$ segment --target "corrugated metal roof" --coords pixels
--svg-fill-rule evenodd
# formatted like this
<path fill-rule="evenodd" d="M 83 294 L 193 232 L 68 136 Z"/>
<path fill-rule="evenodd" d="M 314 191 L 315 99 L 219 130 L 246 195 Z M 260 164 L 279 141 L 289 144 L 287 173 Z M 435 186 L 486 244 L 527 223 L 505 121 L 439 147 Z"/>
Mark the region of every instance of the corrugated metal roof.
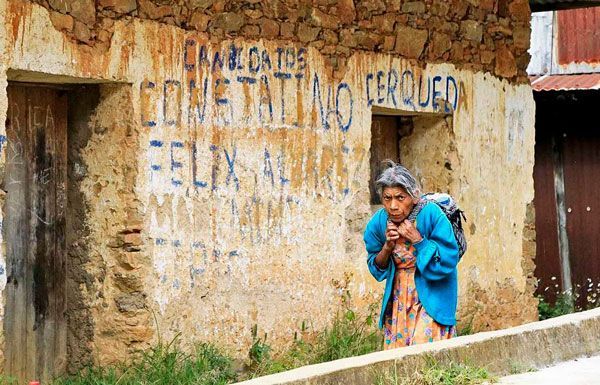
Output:
<path fill-rule="evenodd" d="M 561 75 L 552 75 L 532 76 L 530 77 L 531 85 L 534 91 L 559 91 L 582 90 L 596 90 L 600 89 L 600 73 L 593 74 Z"/>
<path fill-rule="evenodd" d="M 547 11 L 554 10 L 567 9 L 587 7 L 594 6 L 600 6 L 600 1 L 596 0 L 529 0 L 530 7 L 533 12 Z"/>

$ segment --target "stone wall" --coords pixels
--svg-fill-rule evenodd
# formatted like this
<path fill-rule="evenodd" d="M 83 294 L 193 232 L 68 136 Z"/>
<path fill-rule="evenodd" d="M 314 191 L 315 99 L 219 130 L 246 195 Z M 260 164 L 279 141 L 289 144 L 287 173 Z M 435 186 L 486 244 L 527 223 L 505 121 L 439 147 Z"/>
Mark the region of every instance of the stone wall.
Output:
<path fill-rule="evenodd" d="M 526 209 L 533 197 L 534 102 L 520 62 L 525 48 L 517 48 L 518 28 L 528 28 L 518 2 L 400 2 L 327 2 L 313 8 L 279 2 L 247 2 L 243 11 L 231 2 L 196 1 L 192 7 L 99 1 L 96 12 L 84 2 L 49 1 L 54 9 L 16 0 L 1 0 L 0 13 L 6 22 L 0 32 L 0 76 L 4 85 L 9 80 L 68 83 L 98 82 L 95 101 L 74 138 L 76 146 L 71 148 L 70 193 L 82 226 L 70 239 L 84 238 L 70 247 L 70 289 L 77 300 L 69 304 L 71 353 L 79 365 L 90 359 L 100 364 L 125 359 L 130 352 L 181 334 L 184 346 L 210 339 L 240 357 L 246 356 L 254 325 L 279 349 L 305 324 L 314 332 L 330 324 L 345 292 L 350 292 L 355 305 L 364 306 L 380 300 L 383 288 L 366 271 L 362 231 L 369 217 L 369 156 L 372 114 L 382 112 L 415 117 L 408 161 L 425 182 L 454 194 L 468 214 L 469 251 L 460 263 L 460 314 L 464 322 L 473 314 L 489 323 L 477 322 L 479 328 L 496 328 L 534 320 L 536 313 L 528 278 L 533 267 L 523 261 Z M 444 28 L 452 44 L 435 45 L 438 28 Z M 0 89 L 0 120 L 6 117 L 6 91 Z M 186 30 L 194 21 L 202 31 Z M 81 39 L 81 33 L 89 27 L 89 39 Z M 248 31 L 260 32 L 260 38 L 247 36 Z M 322 10 L 331 9 L 331 21 Z M 513 185 L 509 200 L 505 189 Z M 142 20 L 147 16 L 164 22 Z"/>
<path fill-rule="evenodd" d="M 318 49 L 332 68 L 343 71 L 350 56 L 356 51 L 381 52 L 427 62 L 451 62 L 460 68 L 489 72 L 501 77 L 522 82 L 527 82 L 525 69 L 529 62 L 530 12 L 527 0 L 434 0 L 414 1 L 392 0 L 340 0 L 270 0 L 264 1 L 170 0 L 33 0 L 49 9 L 53 25 L 80 43 L 106 48 L 114 31 L 114 20 L 130 20 L 134 18 L 153 20 L 188 30 L 203 32 L 213 43 L 237 37 L 256 39 L 260 38 L 293 42 Z"/>

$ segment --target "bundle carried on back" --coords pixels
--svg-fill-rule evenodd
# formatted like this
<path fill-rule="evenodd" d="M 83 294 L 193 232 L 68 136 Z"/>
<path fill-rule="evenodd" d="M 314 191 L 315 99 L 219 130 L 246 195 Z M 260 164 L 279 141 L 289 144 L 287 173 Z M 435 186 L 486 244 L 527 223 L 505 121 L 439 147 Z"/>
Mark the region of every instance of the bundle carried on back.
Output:
<path fill-rule="evenodd" d="M 444 193 L 429 193 L 424 195 L 423 195 L 421 200 L 414 208 L 408 217 L 409 220 L 414 221 L 422 208 L 427 202 L 432 202 L 438 205 L 442 211 L 450 221 L 459 249 L 459 258 L 462 258 L 467 249 L 467 243 L 462 224 L 462 220 L 467 221 L 463 211 L 460 209 L 451 195 Z"/>

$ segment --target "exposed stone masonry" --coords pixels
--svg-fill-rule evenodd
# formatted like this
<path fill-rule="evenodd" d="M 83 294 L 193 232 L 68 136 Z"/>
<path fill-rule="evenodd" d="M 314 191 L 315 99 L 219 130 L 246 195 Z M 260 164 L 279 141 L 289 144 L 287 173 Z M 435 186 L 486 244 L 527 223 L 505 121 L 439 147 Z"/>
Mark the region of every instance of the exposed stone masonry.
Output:
<path fill-rule="evenodd" d="M 348 57 L 357 50 L 398 54 L 405 58 L 431 62 L 451 62 L 461 68 L 489 72 L 512 81 L 527 82 L 525 70 L 529 62 L 530 10 L 527 0 L 427 0 L 423 1 L 381 0 L 356 1 L 350 0 L 262 0 L 237 1 L 193 0 L 71 0 L 33 0 L 49 9 L 54 26 L 79 42 L 104 50 L 110 43 L 115 19 L 127 19 L 136 18 L 153 20 L 206 34 L 215 43 L 227 38 L 243 37 L 253 39 L 261 38 L 294 42 L 318 48 L 337 71 L 343 72 Z"/>

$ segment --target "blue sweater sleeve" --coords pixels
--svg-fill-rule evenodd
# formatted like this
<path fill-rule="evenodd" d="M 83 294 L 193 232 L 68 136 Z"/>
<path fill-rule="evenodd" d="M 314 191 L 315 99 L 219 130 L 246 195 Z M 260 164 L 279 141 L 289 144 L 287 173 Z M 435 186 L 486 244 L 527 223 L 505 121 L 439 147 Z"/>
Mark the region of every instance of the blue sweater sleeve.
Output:
<path fill-rule="evenodd" d="M 380 223 L 382 219 L 381 218 L 382 213 L 379 210 L 370 220 L 365 230 L 363 239 L 365 243 L 366 249 L 368 255 L 367 260 L 367 264 L 370 272 L 377 281 L 383 281 L 388 275 L 388 270 L 392 267 L 389 262 L 386 269 L 382 269 L 376 264 L 375 259 L 378 254 L 381 250 L 385 242 L 385 233 L 381 229 Z"/>
<path fill-rule="evenodd" d="M 423 209 L 424 219 L 429 224 L 421 233 L 423 240 L 413 245 L 417 252 L 417 267 L 422 275 L 427 280 L 433 281 L 443 279 L 455 270 L 459 259 L 459 250 L 452 227 L 448 219 L 438 206 L 434 203 L 430 203 Z"/>

